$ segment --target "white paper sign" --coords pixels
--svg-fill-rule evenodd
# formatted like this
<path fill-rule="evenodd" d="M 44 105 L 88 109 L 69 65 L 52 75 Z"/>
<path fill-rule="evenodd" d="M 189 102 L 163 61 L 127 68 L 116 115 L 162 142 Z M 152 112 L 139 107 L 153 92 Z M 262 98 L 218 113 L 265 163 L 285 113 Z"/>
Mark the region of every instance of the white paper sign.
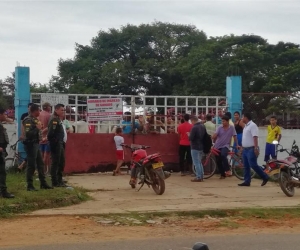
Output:
<path fill-rule="evenodd" d="M 122 120 L 123 112 L 123 103 L 122 98 L 103 98 L 99 99 L 87 99 L 88 119 L 90 121 L 105 121 Z"/>
<path fill-rule="evenodd" d="M 62 104 L 66 106 L 68 106 L 68 95 L 64 94 L 44 93 L 46 94 L 41 94 L 41 104 L 42 104 L 46 102 L 50 103 L 51 106 L 55 106 L 57 104 Z"/>

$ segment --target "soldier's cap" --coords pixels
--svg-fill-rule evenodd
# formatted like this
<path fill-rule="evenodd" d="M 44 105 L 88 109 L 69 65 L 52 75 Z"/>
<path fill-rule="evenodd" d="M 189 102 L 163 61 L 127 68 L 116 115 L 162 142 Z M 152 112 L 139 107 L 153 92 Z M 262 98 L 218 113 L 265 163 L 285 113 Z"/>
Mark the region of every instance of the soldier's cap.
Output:
<path fill-rule="evenodd" d="M 51 107 L 51 104 L 48 102 L 46 102 L 42 104 L 42 107 L 43 109 L 47 107 Z"/>

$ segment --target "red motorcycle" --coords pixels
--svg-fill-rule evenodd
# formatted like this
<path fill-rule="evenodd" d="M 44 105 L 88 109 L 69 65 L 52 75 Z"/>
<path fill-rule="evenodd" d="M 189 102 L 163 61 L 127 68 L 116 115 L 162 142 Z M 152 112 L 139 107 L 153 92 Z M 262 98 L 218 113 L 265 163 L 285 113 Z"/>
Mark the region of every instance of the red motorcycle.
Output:
<path fill-rule="evenodd" d="M 163 170 L 164 165 L 161 159 L 161 155 L 158 153 L 147 155 L 146 149 L 151 147 L 148 146 L 132 144 L 131 146 L 124 144 L 122 146 L 130 149 L 132 153 L 131 166 L 131 179 L 129 183 L 132 188 L 136 188 L 137 179 L 139 180 L 138 184 L 140 185 L 138 192 L 146 183 L 150 189 L 150 185 L 154 191 L 158 195 L 162 195 L 165 190 L 165 179 L 169 178 L 171 174 L 168 172 Z"/>
<path fill-rule="evenodd" d="M 274 141 L 273 144 L 278 145 L 279 149 L 278 148 L 277 152 L 286 152 L 289 156 L 284 159 L 271 159 L 268 163 L 269 170 L 271 174 L 278 174 L 278 182 L 282 190 L 286 196 L 290 197 L 294 196 L 295 191 L 295 187 L 300 187 L 300 155 L 299 148 L 294 140 L 291 150 L 284 149 L 282 145 L 278 144 L 278 141 Z"/>

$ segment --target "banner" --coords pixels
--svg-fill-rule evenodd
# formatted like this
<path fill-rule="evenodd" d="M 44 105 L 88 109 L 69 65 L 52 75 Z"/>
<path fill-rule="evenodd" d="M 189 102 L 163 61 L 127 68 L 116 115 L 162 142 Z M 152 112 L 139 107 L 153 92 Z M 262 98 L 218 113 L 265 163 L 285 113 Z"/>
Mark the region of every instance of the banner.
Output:
<path fill-rule="evenodd" d="M 105 121 L 122 120 L 123 112 L 123 103 L 122 98 L 103 98 L 99 99 L 88 99 L 87 101 L 87 105 L 88 121 L 92 122 L 93 121 Z"/>
<path fill-rule="evenodd" d="M 68 96 L 67 94 L 45 93 L 40 95 L 41 97 L 41 104 L 45 103 L 46 102 L 50 103 L 51 106 L 55 106 L 57 104 L 62 104 L 66 106 L 68 105 Z"/>

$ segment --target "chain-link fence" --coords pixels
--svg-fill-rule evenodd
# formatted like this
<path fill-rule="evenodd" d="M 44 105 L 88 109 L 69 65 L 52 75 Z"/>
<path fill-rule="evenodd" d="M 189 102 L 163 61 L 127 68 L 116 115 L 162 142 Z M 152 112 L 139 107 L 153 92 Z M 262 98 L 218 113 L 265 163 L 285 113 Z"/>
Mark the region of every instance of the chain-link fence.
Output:
<path fill-rule="evenodd" d="M 264 126 L 269 124 L 269 120 L 271 116 L 275 115 L 277 118 L 278 124 L 284 128 L 289 129 L 296 129 L 300 128 L 300 98 L 296 94 L 284 93 L 243 93 L 243 113 L 248 112 L 252 113 L 254 122 L 260 126 Z"/>

